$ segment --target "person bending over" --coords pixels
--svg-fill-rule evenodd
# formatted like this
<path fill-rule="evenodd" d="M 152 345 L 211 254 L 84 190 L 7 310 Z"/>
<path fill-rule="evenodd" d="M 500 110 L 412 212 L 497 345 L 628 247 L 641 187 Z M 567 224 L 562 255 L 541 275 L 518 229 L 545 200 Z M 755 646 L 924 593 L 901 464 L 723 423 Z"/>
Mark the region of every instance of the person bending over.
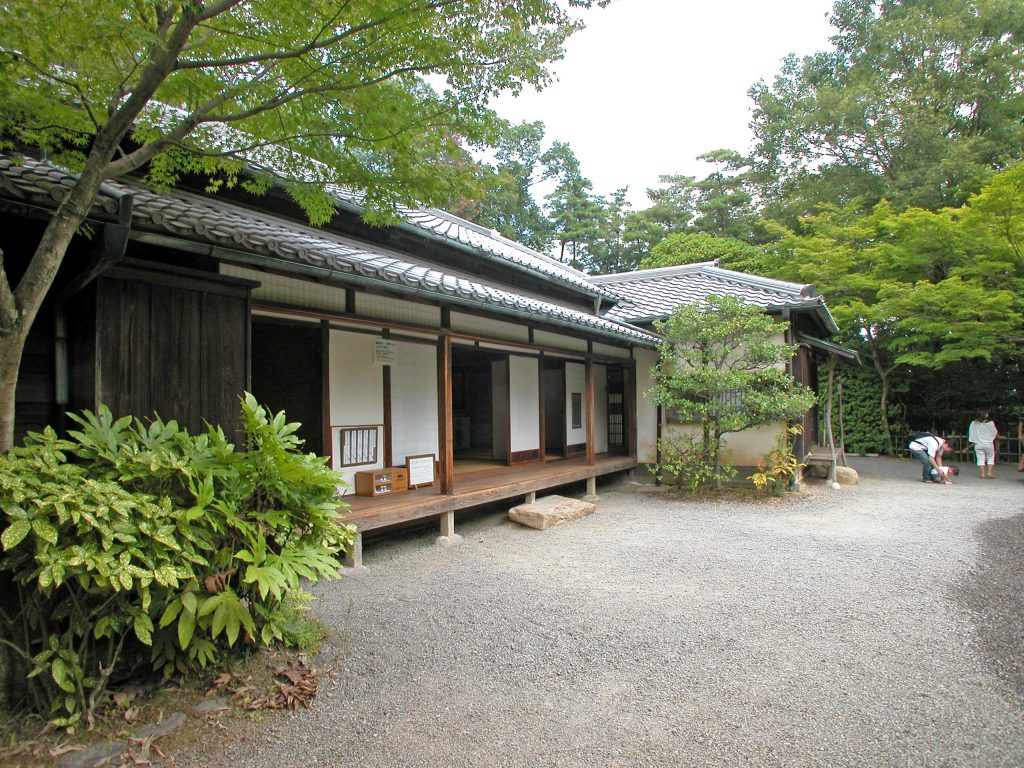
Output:
<path fill-rule="evenodd" d="M 946 482 L 941 478 L 932 476 L 933 468 L 939 474 L 944 475 L 939 468 L 942 467 L 942 454 L 950 449 L 949 443 L 942 438 L 930 434 L 911 441 L 908 445 L 908 450 L 922 465 L 922 482 Z"/>

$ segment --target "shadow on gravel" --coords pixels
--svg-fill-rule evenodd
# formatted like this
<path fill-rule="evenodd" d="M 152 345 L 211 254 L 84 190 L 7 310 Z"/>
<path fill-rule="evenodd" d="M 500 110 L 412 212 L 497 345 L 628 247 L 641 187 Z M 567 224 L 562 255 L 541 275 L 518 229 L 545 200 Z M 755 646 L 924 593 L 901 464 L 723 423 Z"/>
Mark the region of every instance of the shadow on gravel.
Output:
<path fill-rule="evenodd" d="M 975 529 L 980 549 L 975 569 L 957 586 L 956 597 L 969 612 L 976 629 L 976 641 L 985 661 L 997 676 L 1009 683 L 1017 697 L 1024 702 L 1024 513 L 1010 518 L 985 522 Z"/>

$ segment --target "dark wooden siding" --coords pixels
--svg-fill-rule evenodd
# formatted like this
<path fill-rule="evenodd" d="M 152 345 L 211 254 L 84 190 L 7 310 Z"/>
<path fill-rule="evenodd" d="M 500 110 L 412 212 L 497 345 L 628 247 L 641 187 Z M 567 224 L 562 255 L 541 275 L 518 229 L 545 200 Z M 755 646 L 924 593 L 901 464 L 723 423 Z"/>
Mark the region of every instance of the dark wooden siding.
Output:
<path fill-rule="evenodd" d="M 204 422 L 222 425 L 232 440 L 240 440 L 239 398 L 248 387 L 249 329 L 248 288 L 212 275 L 197 276 L 174 272 L 149 271 L 138 266 L 119 267 L 98 280 L 94 288 L 96 330 L 92 344 L 75 344 L 75 353 L 87 359 L 91 353 L 95 361 L 95 386 L 92 391 L 84 384 L 76 394 L 76 406 L 94 408 L 102 401 L 118 416 L 129 414 L 145 418 L 158 414 L 165 420 L 174 419 L 194 434 L 205 429 Z"/>
<path fill-rule="evenodd" d="M 53 424 L 56 416 L 55 395 L 55 371 L 54 318 L 50 311 L 39 312 L 27 338 L 18 374 L 15 409 L 15 439 L 18 444 L 28 431 L 39 431 L 49 424 Z"/>

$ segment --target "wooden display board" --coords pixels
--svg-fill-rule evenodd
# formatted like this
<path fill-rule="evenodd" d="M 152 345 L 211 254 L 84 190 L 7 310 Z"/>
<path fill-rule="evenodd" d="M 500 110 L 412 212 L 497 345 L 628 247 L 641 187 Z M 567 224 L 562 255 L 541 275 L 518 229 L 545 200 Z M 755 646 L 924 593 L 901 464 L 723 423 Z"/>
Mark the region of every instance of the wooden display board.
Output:
<path fill-rule="evenodd" d="M 432 486 L 435 481 L 435 463 L 436 459 L 434 454 L 423 454 L 419 455 L 410 455 L 406 457 L 406 467 L 408 474 L 408 482 L 409 488 L 417 488 L 423 486 Z"/>

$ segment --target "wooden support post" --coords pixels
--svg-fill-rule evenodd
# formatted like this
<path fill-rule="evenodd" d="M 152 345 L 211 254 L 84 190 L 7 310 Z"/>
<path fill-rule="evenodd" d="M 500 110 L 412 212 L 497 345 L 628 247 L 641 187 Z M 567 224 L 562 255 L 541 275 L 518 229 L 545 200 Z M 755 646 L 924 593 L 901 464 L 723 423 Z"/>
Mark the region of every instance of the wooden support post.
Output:
<path fill-rule="evenodd" d="M 636 371 L 636 360 L 632 359 L 624 370 L 624 423 L 623 427 L 626 438 L 627 455 L 636 457 L 638 453 L 637 443 L 638 439 Z"/>
<path fill-rule="evenodd" d="M 439 517 L 440 529 L 436 544 L 445 548 L 457 545 L 462 542 L 462 537 L 455 533 L 455 512 L 453 510 L 440 513 Z"/>
<path fill-rule="evenodd" d="M 536 492 L 530 492 L 526 494 L 525 501 L 526 504 L 532 504 L 536 502 Z"/>
<path fill-rule="evenodd" d="M 331 422 L 330 377 L 330 328 L 328 320 L 321 320 L 321 407 L 322 455 L 331 457 L 330 467 L 334 469 L 336 460 L 334 456 L 333 433 Z"/>
<path fill-rule="evenodd" d="M 545 361 L 544 352 L 541 350 L 538 360 L 538 415 L 539 419 L 538 436 L 538 456 L 541 461 L 546 461 L 546 411 L 545 382 Z"/>
<path fill-rule="evenodd" d="M 352 551 L 345 554 L 344 563 L 348 568 L 359 568 L 363 567 L 362 560 L 362 534 L 357 532 L 353 544 Z"/>
<path fill-rule="evenodd" d="M 455 514 L 453 510 L 441 513 L 440 518 L 440 536 L 452 537 L 455 532 Z"/>
<path fill-rule="evenodd" d="M 589 467 L 595 464 L 595 421 L 596 417 L 595 396 L 595 367 L 590 356 L 587 356 L 585 366 L 585 415 L 586 437 L 586 462 Z"/>
<path fill-rule="evenodd" d="M 384 364 L 382 372 L 382 381 L 383 391 L 382 395 L 383 403 L 383 454 L 385 466 L 394 466 L 392 434 L 393 425 L 392 416 L 392 393 L 391 370 L 390 365 Z M 385 328 L 382 332 L 382 339 L 390 339 L 390 330 Z"/>
<path fill-rule="evenodd" d="M 454 480 L 453 457 L 454 448 L 453 427 L 452 376 L 452 360 L 451 337 L 447 334 L 439 338 L 437 367 L 438 383 L 439 456 L 440 488 L 442 495 L 454 495 Z"/>

